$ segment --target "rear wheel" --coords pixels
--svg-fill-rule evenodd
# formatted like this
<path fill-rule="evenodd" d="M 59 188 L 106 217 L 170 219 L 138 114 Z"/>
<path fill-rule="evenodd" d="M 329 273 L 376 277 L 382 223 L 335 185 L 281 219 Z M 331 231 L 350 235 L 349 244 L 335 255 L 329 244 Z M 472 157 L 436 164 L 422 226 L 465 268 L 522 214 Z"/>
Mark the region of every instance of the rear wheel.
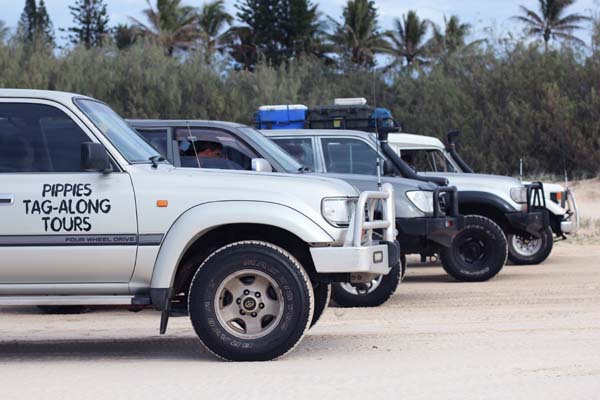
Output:
<path fill-rule="evenodd" d="M 402 255 L 400 261 L 394 265 L 387 275 L 381 275 L 370 282 L 358 284 L 344 283 L 336 283 L 332 285 L 332 299 L 339 307 L 376 307 L 383 304 L 389 300 L 396 290 L 402 279 L 406 263 L 406 257 Z"/>
<path fill-rule="evenodd" d="M 546 260 L 553 248 L 553 234 L 551 228 L 547 227 L 542 233 L 542 237 L 538 238 L 526 235 L 508 234 L 508 258 L 513 264 L 522 265 L 530 265 L 539 264 Z"/>
<path fill-rule="evenodd" d="M 477 282 L 489 280 L 498 274 L 505 264 L 507 256 L 507 243 L 505 235 L 498 225 L 488 218 L 476 215 L 466 215 L 465 220 L 465 226 L 455 237 L 451 247 L 440 249 L 440 257 L 444 270 L 450 275 L 459 281 L 472 282 Z"/>
<path fill-rule="evenodd" d="M 244 241 L 231 244 L 221 248 L 208 257 L 195 273 L 189 290 L 188 305 L 192 325 L 201 341 L 212 353 L 226 360 L 239 361 L 257 361 L 272 360 L 285 354 L 298 344 L 312 321 L 314 304 L 312 286 L 306 273 L 300 264 L 289 252 L 269 243 L 257 241 Z"/>

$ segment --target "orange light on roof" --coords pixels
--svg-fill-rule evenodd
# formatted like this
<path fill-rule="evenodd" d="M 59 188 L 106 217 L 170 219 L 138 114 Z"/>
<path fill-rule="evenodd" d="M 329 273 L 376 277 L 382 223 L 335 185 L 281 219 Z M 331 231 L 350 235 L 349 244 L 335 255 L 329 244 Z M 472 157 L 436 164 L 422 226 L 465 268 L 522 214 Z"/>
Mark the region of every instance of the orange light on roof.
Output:
<path fill-rule="evenodd" d="M 157 200 L 156 205 L 160 208 L 168 207 L 168 200 Z"/>

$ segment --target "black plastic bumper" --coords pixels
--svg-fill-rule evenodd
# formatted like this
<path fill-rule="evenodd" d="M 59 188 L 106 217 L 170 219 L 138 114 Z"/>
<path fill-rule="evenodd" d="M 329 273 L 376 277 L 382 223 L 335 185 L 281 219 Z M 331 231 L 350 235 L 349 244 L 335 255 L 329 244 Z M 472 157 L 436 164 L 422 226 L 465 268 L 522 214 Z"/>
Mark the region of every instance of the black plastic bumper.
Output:
<path fill-rule="evenodd" d="M 400 242 L 404 245 L 404 243 L 416 239 L 422 240 L 423 239 L 432 241 L 445 247 L 450 247 L 453 240 L 456 235 L 464 226 L 464 216 L 458 216 L 411 218 L 396 218 L 396 226 L 399 233 L 398 237 Z M 405 250 L 403 245 L 402 251 Z"/>
<path fill-rule="evenodd" d="M 505 215 L 512 231 L 521 232 L 527 232 L 536 237 L 541 237 L 541 233 L 549 226 L 549 215 L 547 210 L 537 210 L 535 211 L 524 212 L 506 213 Z"/>
<path fill-rule="evenodd" d="M 390 268 L 394 267 L 399 261 L 400 263 L 401 248 L 400 243 L 397 241 L 390 242 L 388 241 L 381 241 L 380 244 L 386 244 L 388 247 L 388 263 Z"/>

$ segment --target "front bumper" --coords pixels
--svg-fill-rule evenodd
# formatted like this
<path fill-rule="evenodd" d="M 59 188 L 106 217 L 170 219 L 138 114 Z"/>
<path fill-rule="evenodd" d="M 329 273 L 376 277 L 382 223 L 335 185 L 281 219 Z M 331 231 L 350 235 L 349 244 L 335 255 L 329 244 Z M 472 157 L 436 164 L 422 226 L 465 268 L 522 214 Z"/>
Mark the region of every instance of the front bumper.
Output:
<path fill-rule="evenodd" d="M 366 191 L 361 193 L 357 202 L 355 211 L 346 234 L 344 245 L 337 247 L 314 247 L 309 249 L 312 257 L 316 272 L 320 274 L 329 274 L 338 273 L 356 275 L 373 274 L 384 275 L 388 273 L 393 265 L 399 262 L 400 254 L 399 246 L 396 241 L 394 192 L 392 184 L 387 183 L 382 186 L 381 191 Z M 373 230 L 383 230 L 383 241 L 373 241 Z M 381 220 L 375 217 L 378 206 L 381 210 Z"/>
<path fill-rule="evenodd" d="M 541 232 L 549 227 L 549 213 L 545 210 L 536 210 L 538 211 L 506 213 L 505 215 L 512 231 L 519 232 L 527 232 L 536 237 L 541 237 Z"/>
<path fill-rule="evenodd" d="M 378 242 L 368 246 L 352 247 L 354 246 L 310 248 L 310 250 L 315 268 L 318 273 L 328 273 L 373 274 L 384 275 L 388 273 L 394 264 L 399 262 L 400 248 L 397 242 Z"/>
<path fill-rule="evenodd" d="M 515 212 L 505 213 L 509 225 L 509 229 L 516 233 L 526 232 L 537 238 L 541 237 L 543 231 L 547 229 L 550 224 L 549 214 L 546 208 L 546 203 L 543 185 L 541 182 L 535 182 L 525 185 L 527 189 L 527 212 Z"/>
<path fill-rule="evenodd" d="M 579 227 L 580 219 L 575 196 L 571 189 L 567 189 L 565 192 L 563 208 L 564 207 L 566 208 L 566 212 L 560 225 L 561 232 L 565 234 L 571 234 L 576 233 Z"/>
<path fill-rule="evenodd" d="M 402 243 L 411 239 L 416 238 L 428 240 L 432 241 L 445 247 L 450 247 L 455 236 L 464 226 L 464 217 L 461 215 L 457 216 L 435 217 L 411 218 L 396 218 L 396 227 L 398 231 L 398 240 Z"/>

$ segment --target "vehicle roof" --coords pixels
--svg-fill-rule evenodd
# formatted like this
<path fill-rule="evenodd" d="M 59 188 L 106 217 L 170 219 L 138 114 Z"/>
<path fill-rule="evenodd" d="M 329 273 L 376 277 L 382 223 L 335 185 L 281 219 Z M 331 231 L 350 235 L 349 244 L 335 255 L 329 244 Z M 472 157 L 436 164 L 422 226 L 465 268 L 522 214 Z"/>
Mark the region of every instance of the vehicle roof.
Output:
<path fill-rule="evenodd" d="M 388 137 L 388 141 L 393 144 L 396 144 L 406 148 L 414 147 L 417 148 L 424 147 L 439 148 L 443 149 L 445 147 L 441 140 L 437 138 L 428 136 L 412 134 L 404 133 L 390 133 Z"/>
<path fill-rule="evenodd" d="M 279 129 L 275 130 L 260 130 L 266 136 L 283 136 L 306 135 L 317 135 L 340 136 L 340 137 L 349 135 L 358 136 L 371 137 L 373 133 L 355 130 L 327 129 Z"/>
<path fill-rule="evenodd" d="M 23 89 L 0 89 L 0 97 L 9 98 L 27 98 L 44 99 L 51 100 L 59 102 L 71 102 L 73 98 L 80 98 L 78 97 L 90 98 L 90 97 L 72 93 L 57 91 L 45 90 Z"/>
<path fill-rule="evenodd" d="M 151 127 L 155 126 L 170 127 L 190 126 L 191 127 L 207 127 L 205 126 L 220 128 L 236 128 L 249 127 L 246 125 L 233 122 L 202 120 L 172 120 L 150 119 L 127 119 L 128 123 L 141 127 Z"/>

